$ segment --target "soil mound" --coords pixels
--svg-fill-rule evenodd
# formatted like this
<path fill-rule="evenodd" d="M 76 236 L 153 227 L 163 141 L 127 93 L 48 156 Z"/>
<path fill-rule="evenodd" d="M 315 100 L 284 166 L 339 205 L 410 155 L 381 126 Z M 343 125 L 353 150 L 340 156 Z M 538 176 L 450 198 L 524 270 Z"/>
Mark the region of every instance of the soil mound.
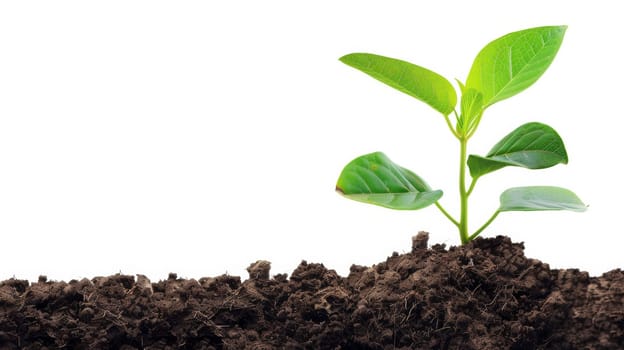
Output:
<path fill-rule="evenodd" d="M 251 277 L 243 282 L 239 277 L 224 275 L 217 277 L 184 280 L 171 273 L 166 280 L 152 283 L 144 276 L 119 275 L 53 283 L 42 276 L 37 283 L 12 279 L 0 283 L 0 349 L 348 349 L 624 349 L 624 274 L 619 268 L 595 278 L 575 269 L 557 270 L 538 260 L 525 258 L 522 246 L 503 236 L 487 239 L 479 238 L 464 246 L 447 249 L 441 244 L 427 249 L 427 233 L 421 233 L 413 239 L 412 252 L 401 255 L 395 253 L 384 262 L 369 267 L 352 265 L 349 276 L 343 277 L 321 264 L 302 262 L 289 277 L 282 274 L 269 278 L 270 262 L 257 261 L 248 268 Z"/>

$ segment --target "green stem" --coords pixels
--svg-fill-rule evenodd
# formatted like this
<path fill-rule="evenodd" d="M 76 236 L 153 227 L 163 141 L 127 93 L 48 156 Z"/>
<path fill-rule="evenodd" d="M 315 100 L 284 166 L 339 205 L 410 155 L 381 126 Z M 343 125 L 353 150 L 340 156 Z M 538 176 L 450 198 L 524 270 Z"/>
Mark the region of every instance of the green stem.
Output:
<path fill-rule="evenodd" d="M 448 116 L 449 115 L 444 115 L 445 119 L 446 122 L 449 129 L 453 134 L 456 138 L 458 138 L 460 137 L 456 130 L 453 127 Z M 456 111 L 455 114 L 457 114 Z"/>
<path fill-rule="evenodd" d="M 469 197 L 472 192 L 476 184 L 478 178 L 473 178 L 471 182 L 471 184 L 467 192 L 467 194 Z"/>
<path fill-rule="evenodd" d="M 477 119 L 474 123 L 474 127 L 472 127 L 472 129 L 469 133 L 468 132 L 467 139 L 469 139 L 473 136 L 476 131 L 479 124 L 482 116 L 483 114 L 483 110 L 482 110 L 477 118 Z"/>
<path fill-rule="evenodd" d="M 479 229 L 468 238 L 469 240 L 473 240 L 475 238 L 486 228 L 491 224 L 498 215 L 501 212 L 498 210 L 494 212 L 494 213 L 486 223 L 482 225 Z"/>
<path fill-rule="evenodd" d="M 460 139 L 460 159 L 459 184 L 460 206 L 461 211 L 459 225 L 459 231 L 462 244 L 468 243 L 470 241 L 470 237 L 468 235 L 468 193 L 466 189 L 466 165 L 467 143 L 467 138 L 464 137 Z"/>
<path fill-rule="evenodd" d="M 453 223 L 458 227 L 459 227 L 459 222 L 450 215 L 442 206 L 439 202 L 439 201 L 435 203 L 436 207 Z"/>

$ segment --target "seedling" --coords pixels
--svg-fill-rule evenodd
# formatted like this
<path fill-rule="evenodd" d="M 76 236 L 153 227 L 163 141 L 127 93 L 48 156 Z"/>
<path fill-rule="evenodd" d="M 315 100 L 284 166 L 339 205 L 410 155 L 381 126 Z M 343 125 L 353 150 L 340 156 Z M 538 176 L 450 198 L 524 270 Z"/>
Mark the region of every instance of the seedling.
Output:
<path fill-rule="evenodd" d="M 457 94 L 451 83 L 439 74 L 405 61 L 367 53 L 354 53 L 339 58 L 342 62 L 365 73 L 378 80 L 427 104 L 442 114 L 450 131 L 459 142 L 459 183 L 460 215 L 457 220 L 438 202 L 444 193 L 440 190 L 434 190 L 420 177 L 413 172 L 394 163 L 385 154 L 378 152 L 364 155 L 353 160 L 344 168 L 337 181 L 336 190 L 350 199 L 399 210 L 417 210 L 433 204 L 458 228 L 462 244 L 466 243 L 477 237 L 502 212 L 560 210 L 584 211 L 587 207 L 574 193 L 564 188 L 548 186 L 517 187 L 508 189 L 501 194 L 499 207 L 485 223 L 473 233 L 469 233 L 468 218 L 469 199 L 477 182 L 482 176 L 508 166 L 513 166 L 531 169 L 541 169 L 568 162 L 568 157 L 562 140 L 554 129 L 544 124 L 535 122 L 525 124 L 512 131 L 493 147 L 485 156 L 471 155 L 467 157 L 467 144 L 478 128 L 485 110 L 492 105 L 519 93 L 535 83 L 550 65 L 559 50 L 567 27 L 562 25 L 527 29 L 508 34 L 491 42 L 480 51 L 474 61 L 465 83 L 457 81 L 461 95 L 457 112 Z M 471 178 L 467 184 L 467 169 Z"/>

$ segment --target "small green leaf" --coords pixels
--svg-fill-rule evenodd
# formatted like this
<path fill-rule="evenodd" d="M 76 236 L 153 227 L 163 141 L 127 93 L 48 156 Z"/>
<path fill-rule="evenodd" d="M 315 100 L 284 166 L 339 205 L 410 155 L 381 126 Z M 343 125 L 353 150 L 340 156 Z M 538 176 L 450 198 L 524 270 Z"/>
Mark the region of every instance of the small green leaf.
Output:
<path fill-rule="evenodd" d="M 567 26 L 548 26 L 528 29 L 508 34 L 491 42 L 482 49 L 475 59 L 466 82 L 466 87 L 475 89 L 483 93 L 485 107 L 512 96 L 524 90 L 534 83 L 546 70 L 554 59 L 561 45 Z"/>
<path fill-rule="evenodd" d="M 541 123 L 533 122 L 522 125 L 513 131 L 496 144 L 485 157 L 470 155 L 467 162 L 470 169 L 470 173 L 473 178 L 477 178 L 481 176 L 507 166 L 517 166 L 532 169 L 541 169 L 550 167 L 560 163 L 567 164 L 568 159 L 564 143 L 556 131 L 549 126 Z"/>
<path fill-rule="evenodd" d="M 365 73 L 378 80 L 398 90 L 426 103 L 436 110 L 446 116 L 454 110 L 457 100 L 456 92 L 448 80 L 436 73 L 424 68 L 405 61 L 373 54 L 363 53 L 352 53 L 339 58 L 342 62 Z"/>
<path fill-rule="evenodd" d="M 585 211 L 588 207 L 571 191 L 560 187 L 544 186 L 532 186 L 528 187 L 521 187 L 511 188 L 503 192 L 500 197 L 500 204 L 499 211 L 536 211 L 559 210 L 567 210 L 581 212 Z"/>
<path fill-rule="evenodd" d="M 481 93 L 471 87 L 464 90 L 461 99 L 461 117 L 458 123 L 458 127 L 464 136 L 476 128 L 480 120 L 483 109 L 483 97 Z"/>
<path fill-rule="evenodd" d="M 344 168 L 337 181 L 336 190 L 349 199 L 399 210 L 414 210 L 426 207 L 436 202 L 443 195 L 441 190 L 432 190 L 426 182 L 414 173 L 393 163 L 386 155 L 380 152 L 376 152 L 358 157 L 352 161 Z"/>
<path fill-rule="evenodd" d="M 457 83 L 460 89 L 460 92 L 463 94 L 465 91 L 465 84 L 460 81 L 460 80 L 456 78 L 455 80 Z"/>

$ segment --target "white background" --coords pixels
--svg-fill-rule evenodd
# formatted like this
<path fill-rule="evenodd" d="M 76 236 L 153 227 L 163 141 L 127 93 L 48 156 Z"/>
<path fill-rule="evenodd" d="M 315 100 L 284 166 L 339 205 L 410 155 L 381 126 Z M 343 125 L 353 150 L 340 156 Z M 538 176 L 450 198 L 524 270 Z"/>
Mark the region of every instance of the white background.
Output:
<path fill-rule="evenodd" d="M 353 52 L 370 52 L 407 60 L 433 70 L 450 79 L 466 77 L 474 56 L 486 43 L 506 33 L 535 26 L 568 24 L 569 29 L 555 62 L 541 79 L 524 93 L 489 108 L 468 152 L 483 154 L 504 135 L 525 122 L 539 121 L 553 126 L 565 141 L 571 163 L 545 170 L 505 169 L 481 179 L 471 199 L 471 228 L 476 229 L 498 205 L 498 194 L 508 187 L 526 185 L 557 185 L 573 189 L 590 207 L 587 212 L 503 213 L 482 236 L 505 234 L 526 245 L 526 255 L 549 263 L 552 268 L 576 267 L 596 275 L 623 266 L 621 159 L 621 107 L 623 72 L 621 13 L 613 4 L 561 1 L 457 1 L 355 1 L 170 1 L 24 1 L 0 3 L 0 279 L 12 277 L 34 280 L 41 274 L 59 280 L 120 273 L 145 274 L 153 280 L 164 279 L 170 271 L 190 279 L 227 273 L 247 278 L 246 267 L 258 258 L 272 261 L 272 273 L 291 273 L 302 259 L 322 263 L 346 276 L 352 263 L 369 265 L 382 261 L 394 251 L 409 252 L 412 236 L 422 229 L 431 232 L 430 243 L 459 244 L 457 230 L 433 207 L 413 212 L 399 212 L 346 200 L 333 192 L 337 177 L 345 163 L 364 153 L 381 150 L 397 163 L 409 168 L 446 193 L 441 203 L 457 214 L 457 145 L 440 115 L 421 102 L 404 95 L 337 61 L 340 56 Z"/>

